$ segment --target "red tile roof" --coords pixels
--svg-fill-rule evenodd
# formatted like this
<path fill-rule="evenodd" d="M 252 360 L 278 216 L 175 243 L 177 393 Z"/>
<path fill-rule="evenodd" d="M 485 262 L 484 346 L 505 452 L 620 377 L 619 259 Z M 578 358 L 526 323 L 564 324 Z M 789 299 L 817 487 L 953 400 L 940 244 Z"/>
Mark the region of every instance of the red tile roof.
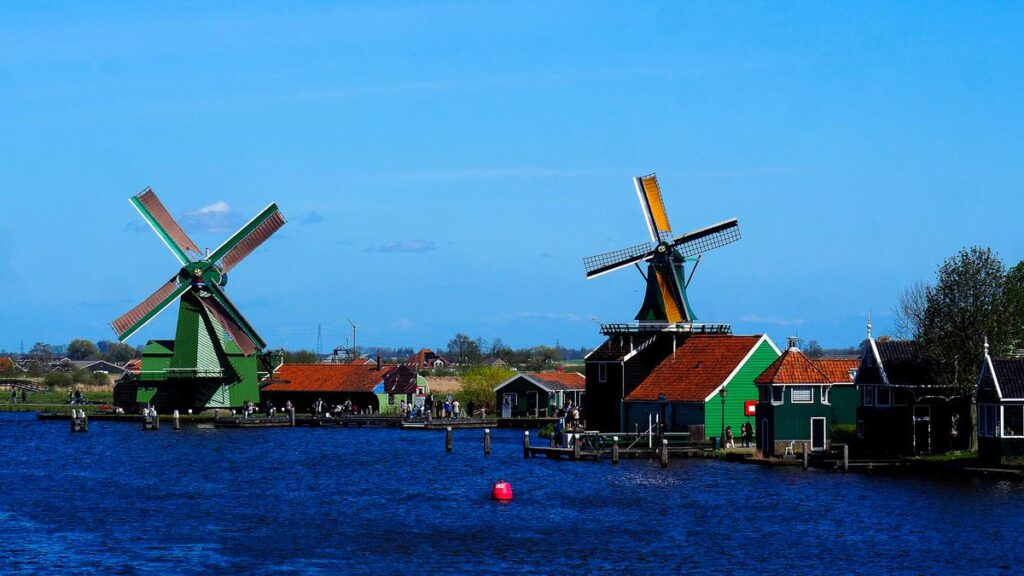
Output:
<path fill-rule="evenodd" d="M 395 366 L 385 364 L 378 370 L 375 363 L 371 365 L 353 364 L 294 364 L 281 366 L 275 373 L 274 382 L 261 390 L 269 392 L 358 392 L 371 393 L 374 389 Z"/>
<path fill-rule="evenodd" d="M 527 372 L 519 374 L 528 377 L 540 382 L 547 388 L 553 391 L 576 390 L 585 390 L 585 377 L 581 374 L 577 372 Z"/>
<path fill-rule="evenodd" d="M 747 355 L 763 336 L 747 336 L 696 334 L 687 338 L 678 348 L 656 367 L 626 399 L 630 401 L 657 401 L 660 394 L 664 394 L 669 402 L 702 402 L 719 387 L 740 364 Z"/>
<path fill-rule="evenodd" d="M 849 359 L 827 358 L 812 360 L 806 357 L 799 349 L 789 348 L 774 362 L 765 369 L 755 380 L 755 384 L 771 385 L 851 383 L 852 379 L 849 373 L 850 368 L 856 369 L 859 364 L 859 359 Z"/>
<path fill-rule="evenodd" d="M 855 373 L 859 366 L 860 362 L 860 358 L 821 358 L 814 360 L 816 366 L 829 377 L 829 381 L 833 383 L 853 383 L 854 378 L 851 374 L 851 369 Z"/>

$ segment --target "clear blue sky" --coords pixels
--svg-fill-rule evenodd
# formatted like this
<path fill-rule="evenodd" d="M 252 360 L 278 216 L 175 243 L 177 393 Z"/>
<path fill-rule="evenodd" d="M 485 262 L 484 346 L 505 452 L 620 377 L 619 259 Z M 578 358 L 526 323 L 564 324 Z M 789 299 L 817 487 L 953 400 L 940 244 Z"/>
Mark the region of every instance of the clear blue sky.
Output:
<path fill-rule="evenodd" d="M 793 333 L 839 347 L 862 339 L 866 312 L 873 310 L 878 334 L 888 331 L 897 293 L 916 280 L 930 280 L 941 260 L 967 244 L 991 245 L 1011 265 L 1024 257 L 1024 12 L 1019 5 L 858 3 L 629 5 L 625 3 L 269 4 L 233 4 L 6 3 L 0 10 L 0 348 L 112 336 L 107 323 L 145 297 L 175 271 L 175 261 L 134 212 L 127 197 L 151 185 L 200 245 L 213 247 L 270 201 L 278 201 L 290 224 L 230 274 L 229 294 L 273 347 L 313 347 L 322 322 L 326 348 L 344 342 L 350 317 L 360 325 L 360 344 L 442 347 L 456 331 L 514 344 L 594 345 L 601 340 L 591 319 L 630 321 L 642 298 L 643 282 L 632 269 L 585 281 L 581 258 L 647 239 L 631 176 L 657 171 L 674 228 L 680 232 L 736 216 L 744 239 L 707 255 L 690 290 L 700 320 L 732 323 L 737 333 L 767 332 L 778 341 Z M 135 336 L 131 344 L 173 335 L 173 310 Z"/>

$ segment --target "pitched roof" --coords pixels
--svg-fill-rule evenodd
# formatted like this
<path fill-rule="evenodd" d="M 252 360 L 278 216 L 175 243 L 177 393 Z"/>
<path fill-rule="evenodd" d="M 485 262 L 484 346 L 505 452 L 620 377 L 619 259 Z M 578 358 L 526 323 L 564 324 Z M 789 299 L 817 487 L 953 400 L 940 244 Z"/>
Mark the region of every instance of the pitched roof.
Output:
<path fill-rule="evenodd" d="M 417 392 L 418 384 L 416 374 L 407 366 L 403 365 L 397 367 L 386 374 L 383 380 L 383 392 L 390 394 L 413 394 Z"/>
<path fill-rule="evenodd" d="M 662 392 L 669 402 L 702 402 L 724 383 L 763 337 L 759 335 L 748 336 L 696 334 L 684 340 L 680 346 L 654 369 L 627 397 L 627 401 L 656 401 Z"/>
<path fill-rule="evenodd" d="M 999 386 L 1002 398 L 1011 398 L 1015 399 L 1024 398 L 1024 358 L 1014 358 L 1012 359 L 992 359 L 992 364 Z"/>
<path fill-rule="evenodd" d="M 770 385 L 782 385 L 793 384 L 830 383 L 829 376 L 799 350 L 791 347 L 764 370 L 755 380 L 755 384 Z"/>
<path fill-rule="evenodd" d="M 436 353 L 432 349 L 422 348 L 422 349 L 407 359 L 405 364 L 410 366 L 431 367 L 435 361 L 439 360 L 446 364 L 450 363 L 448 359 Z"/>
<path fill-rule="evenodd" d="M 813 361 L 816 367 L 828 376 L 830 382 L 836 384 L 852 384 L 854 380 L 854 375 L 859 366 L 860 361 L 859 358 L 818 358 Z"/>
<path fill-rule="evenodd" d="M 522 373 L 523 376 L 527 376 L 549 391 L 566 391 L 585 390 L 585 377 L 581 374 L 577 372 L 543 372 L 539 373 Z"/>
<path fill-rule="evenodd" d="M 875 343 L 883 369 L 890 385 L 924 385 L 933 384 L 929 363 L 920 352 L 920 348 L 916 341 L 910 340 L 897 340 L 877 341 Z"/>
<path fill-rule="evenodd" d="M 355 393 L 360 392 L 371 393 L 395 367 L 394 365 L 384 365 L 378 370 L 375 365 L 343 364 L 286 364 L 277 369 L 273 382 L 261 390 L 269 392 L 346 392 Z"/>
<path fill-rule="evenodd" d="M 632 336 L 609 336 L 606 341 L 588 354 L 585 358 L 586 361 L 611 361 L 616 362 L 623 361 L 628 355 L 636 350 L 640 350 L 646 347 L 656 339 L 658 335 L 655 334 L 650 336 L 645 337 L 638 335 L 634 340 Z"/>

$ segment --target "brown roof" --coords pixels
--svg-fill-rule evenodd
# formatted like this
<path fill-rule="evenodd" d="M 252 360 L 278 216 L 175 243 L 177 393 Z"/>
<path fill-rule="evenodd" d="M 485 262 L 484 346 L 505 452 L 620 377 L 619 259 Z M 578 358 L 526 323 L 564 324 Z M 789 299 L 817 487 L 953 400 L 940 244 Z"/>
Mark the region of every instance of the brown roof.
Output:
<path fill-rule="evenodd" d="M 680 346 L 654 369 L 626 399 L 630 401 L 656 401 L 662 393 L 669 402 L 702 402 L 718 388 L 740 364 L 762 337 L 758 335 L 746 336 L 707 334 L 696 334 L 686 339 Z"/>
<path fill-rule="evenodd" d="M 754 380 L 756 384 L 769 385 L 812 384 L 851 383 L 852 379 L 849 373 L 849 369 L 856 369 L 859 364 L 859 359 L 820 359 L 812 360 L 808 358 L 797 348 L 789 348 Z"/>
<path fill-rule="evenodd" d="M 534 380 L 539 382 L 550 391 L 585 390 L 585 377 L 581 374 L 577 372 L 529 372 L 520 374 L 523 376 L 527 376 Z"/>
<path fill-rule="evenodd" d="M 384 380 L 385 376 L 394 369 L 395 365 L 384 365 L 378 370 L 375 363 L 371 365 L 351 364 L 299 364 L 283 365 L 276 371 L 273 383 L 262 389 L 268 392 L 357 392 L 372 393 L 375 387 Z"/>

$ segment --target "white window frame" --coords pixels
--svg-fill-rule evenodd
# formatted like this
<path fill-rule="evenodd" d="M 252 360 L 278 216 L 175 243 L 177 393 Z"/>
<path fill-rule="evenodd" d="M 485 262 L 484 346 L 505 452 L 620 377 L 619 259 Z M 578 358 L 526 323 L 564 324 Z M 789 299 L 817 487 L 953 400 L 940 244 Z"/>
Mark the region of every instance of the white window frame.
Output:
<path fill-rule="evenodd" d="M 1024 405 L 1016 404 L 1010 404 L 1008 405 L 1001 405 L 999 408 L 1001 413 L 1000 417 L 1000 421 L 1003 425 L 1001 428 L 1000 432 L 1003 438 L 1019 438 L 1024 437 L 1024 430 L 1018 430 L 1012 435 L 1006 433 L 1006 428 L 1005 424 L 1006 420 L 1005 415 L 1006 409 L 1009 408 L 1024 412 Z"/>
<path fill-rule="evenodd" d="M 810 404 L 814 402 L 813 386 L 792 386 L 790 389 L 790 399 L 792 404 Z M 802 394 L 805 390 L 807 394 L 807 400 L 798 400 L 796 394 L 799 390 Z"/>
<path fill-rule="evenodd" d="M 821 404 L 826 405 L 830 405 L 829 399 L 829 395 L 831 386 L 823 386 L 820 388 L 821 392 Z"/>
<path fill-rule="evenodd" d="M 875 407 L 887 407 L 891 406 L 892 398 L 892 391 L 889 387 L 883 386 L 875 386 Z M 881 402 L 879 393 L 884 389 L 888 395 L 888 399 L 885 403 Z"/>
<path fill-rule="evenodd" d="M 603 383 L 607 382 L 607 363 L 598 363 L 598 382 Z"/>
<path fill-rule="evenodd" d="M 875 396 L 875 386 L 865 385 L 862 394 L 862 402 L 863 406 L 874 406 Z"/>
<path fill-rule="evenodd" d="M 771 386 L 771 393 L 770 398 L 771 404 L 776 405 L 781 405 L 784 403 L 785 393 L 785 386 Z M 775 391 L 779 389 L 778 400 L 776 400 L 776 396 Z"/>

